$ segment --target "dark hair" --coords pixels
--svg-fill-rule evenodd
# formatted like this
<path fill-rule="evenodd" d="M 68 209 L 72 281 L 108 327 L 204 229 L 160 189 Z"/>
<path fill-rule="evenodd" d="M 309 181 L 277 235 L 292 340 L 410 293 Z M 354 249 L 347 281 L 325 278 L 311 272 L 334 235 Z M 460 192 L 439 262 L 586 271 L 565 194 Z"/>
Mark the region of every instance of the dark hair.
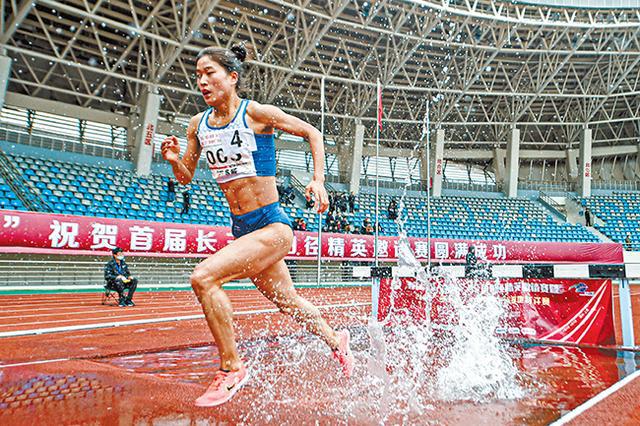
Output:
<path fill-rule="evenodd" d="M 116 247 L 112 249 L 112 254 L 115 255 L 123 251 L 120 247 Z"/>
<path fill-rule="evenodd" d="M 205 56 L 208 57 L 225 68 L 228 73 L 235 72 L 238 74 L 238 80 L 236 86 L 237 91 L 241 89 L 241 82 L 244 69 L 243 64 L 247 57 L 247 50 L 244 44 L 233 45 L 230 49 L 215 47 L 210 47 L 202 49 L 197 56 L 197 61 Z"/>

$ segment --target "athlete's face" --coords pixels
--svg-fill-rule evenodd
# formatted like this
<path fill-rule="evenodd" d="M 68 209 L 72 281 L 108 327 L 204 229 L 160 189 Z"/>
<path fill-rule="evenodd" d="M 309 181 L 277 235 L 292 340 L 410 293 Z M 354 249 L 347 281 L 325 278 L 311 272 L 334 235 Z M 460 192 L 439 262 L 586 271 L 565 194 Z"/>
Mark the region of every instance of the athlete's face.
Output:
<path fill-rule="evenodd" d="M 202 94 L 206 103 L 211 106 L 216 106 L 227 100 L 234 93 L 238 78 L 238 74 L 234 72 L 229 73 L 225 68 L 208 56 L 204 56 L 198 60 L 196 70 L 198 87 Z"/>

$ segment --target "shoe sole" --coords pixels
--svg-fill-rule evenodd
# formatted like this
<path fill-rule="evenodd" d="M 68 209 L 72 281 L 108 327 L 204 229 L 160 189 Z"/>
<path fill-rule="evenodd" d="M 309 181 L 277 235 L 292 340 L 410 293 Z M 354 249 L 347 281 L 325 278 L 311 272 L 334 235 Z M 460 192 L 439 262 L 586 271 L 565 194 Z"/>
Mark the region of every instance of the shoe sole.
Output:
<path fill-rule="evenodd" d="M 249 372 L 247 371 L 244 378 L 231 390 L 229 394 L 225 399 L 211 403 L 201 403 L 195 402 L 195 405 L 199 407 L 213 407 L 221 405 L 229 401 L 240 389 L 246 383 L 249 378 Z"/>

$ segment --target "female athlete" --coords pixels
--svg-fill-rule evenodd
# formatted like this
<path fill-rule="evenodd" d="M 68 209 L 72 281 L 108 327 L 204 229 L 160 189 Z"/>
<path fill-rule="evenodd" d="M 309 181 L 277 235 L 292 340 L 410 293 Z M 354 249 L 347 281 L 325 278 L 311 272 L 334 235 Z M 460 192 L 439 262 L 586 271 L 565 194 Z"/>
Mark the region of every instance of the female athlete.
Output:
<path fill-rule="evenodd" d="M 219 351 L 221 364 L 206 392 L 195 401 L 197 406 L 216 406 L 228 401 L 248 379 L 249 373 L 238 354 L 234 335 L 232 306 L 222 287 L 223 283 L 249 277 L 256 287 L 284 313 L 289 315 L 328 344 L 347 377 L 353 372 L 354 358 L 349 347 L 349 330 L 336 332 L 325 321 L 316 307 L 296 293 L 284 258 L 292 246 L 293 234 L 290 220 L 279 204 L 275 176 L 276 172 L 274 128 L 305 138 L 310 144 L 314 167 L 313 178 L 306 188 L 305 195 L 309 200 L 313 195 L 320 213 L 328 208 L 328 196 L 324 186 L 324 149 L 322 134 L 311 125 L 272 106 L 241 98 L 238 94 L 246 52 L 244 46 L 235 46 L 229 50 L 220 48 L 206 48 L 197 55 L 197 84 L 209 109 L 191 118 L 187 131 L 187 148 L 182 159 L 177 138 L 171 135 L 162 142 L 161 151 L 164 159 L 171 164 L 176 179 L 183 185 L 188 184 L 193 178 L 199 158 L 204 155 L 211 171 L 228 201 L 232 218 L 232 230 L 235 240 L 196 266 L 189 280 L 202 306 L 207 322 Z"/>

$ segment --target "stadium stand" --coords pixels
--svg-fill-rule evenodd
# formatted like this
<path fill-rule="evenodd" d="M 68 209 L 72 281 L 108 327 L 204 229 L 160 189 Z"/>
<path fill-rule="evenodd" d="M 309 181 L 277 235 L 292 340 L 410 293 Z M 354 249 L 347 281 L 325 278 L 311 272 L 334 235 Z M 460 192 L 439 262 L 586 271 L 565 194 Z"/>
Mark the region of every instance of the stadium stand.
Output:
<path fill-rule="evenodd" d="M 556 222 L 552 216 L 534 202 L 526 199 L 459 197 L 450 196 L 431 199 L 432 223 L 432 237 L 489 240 L 536 241 L 556 241 L 567 242 L 574 241 L 599 242 L 598 238 L 582 226 Z M 427 234 L 427 207 L 426 198 L 409 197 L 406 201 L 407 213 L 407 232 L 409 236 L 422 237 Z M 375 196 L 368 194 L 359 197 L 363 211 L 374 212 Z M 395 225 L 385 217 L 387 213 L 383 212 L 382 217 L 383 234 L 395 235 Z M 380 205 L 386 207 L 391 198 L 385 195 L 381 197 Z"/>
<path fill-rule="evenodd" d="M 21 201 L 2 177 L 0 177 L 0 209 L 19 210 L 27 210 Z"/>
<path fill-rule="evenodd" d="M 167 202 L 166 175 L 153 175 L 138 178 L 131 170 L 116 169 L 76 163 L 72 165 L 61 161 L 17 155 L 13 155 L 14 161 L 55 213 L 159 221 L 208 224 L 214 226 L 229 226 L 230 217 L 224 196 L 213 180 L 198 179 L 192 183 L 192 209 L 188 214 L 180 215 L 181 196 L 174 202 Z M 540 206 L 528 199 L 455 197 L 432 199 L 432 237 L 437 238 L 451 238 L 493 240 L 550 241 L 580 241 L 597 242 L 598 238 L 582 226 L 558 222 Z M 405 215 L 408 236 L 423 237 L 427 234 L 426 197 L 407 197 Z M 344 214 L 351 224 L 358 228 L 366 217 L 374 219 L 375 199 L 374 194 L 362 193 L 356 199 L 357 212 Z M 380 212 L 381 235 L 397 235 L 397 225 L 387 218 L 386 207 L 391 199 L 390 195 L 380 194 Z M 302 217 L 307 221 L 309 231 L 317 231 L 317 214 L 301 206 L 287 205 L 285 209 L 291 218 Z M 0 187 L 7 196 L 2 198 L 5 208 L 26 209 L 3 182 Z"/>
<path fill-rule="evenodd" d="M 588 207 L 596 217 L 604 222 L 604 224 L 596 223 L 595 228 L 614 241 L 624 244 L 628 233 L 633 245 L 637 250 L 637 243 L 640 239 L 640 193 L 621 193 L 615 192 L 610 195 L 595 195 L 588 199 L 584 198 L 580 200 L 583 207 Z"/>

